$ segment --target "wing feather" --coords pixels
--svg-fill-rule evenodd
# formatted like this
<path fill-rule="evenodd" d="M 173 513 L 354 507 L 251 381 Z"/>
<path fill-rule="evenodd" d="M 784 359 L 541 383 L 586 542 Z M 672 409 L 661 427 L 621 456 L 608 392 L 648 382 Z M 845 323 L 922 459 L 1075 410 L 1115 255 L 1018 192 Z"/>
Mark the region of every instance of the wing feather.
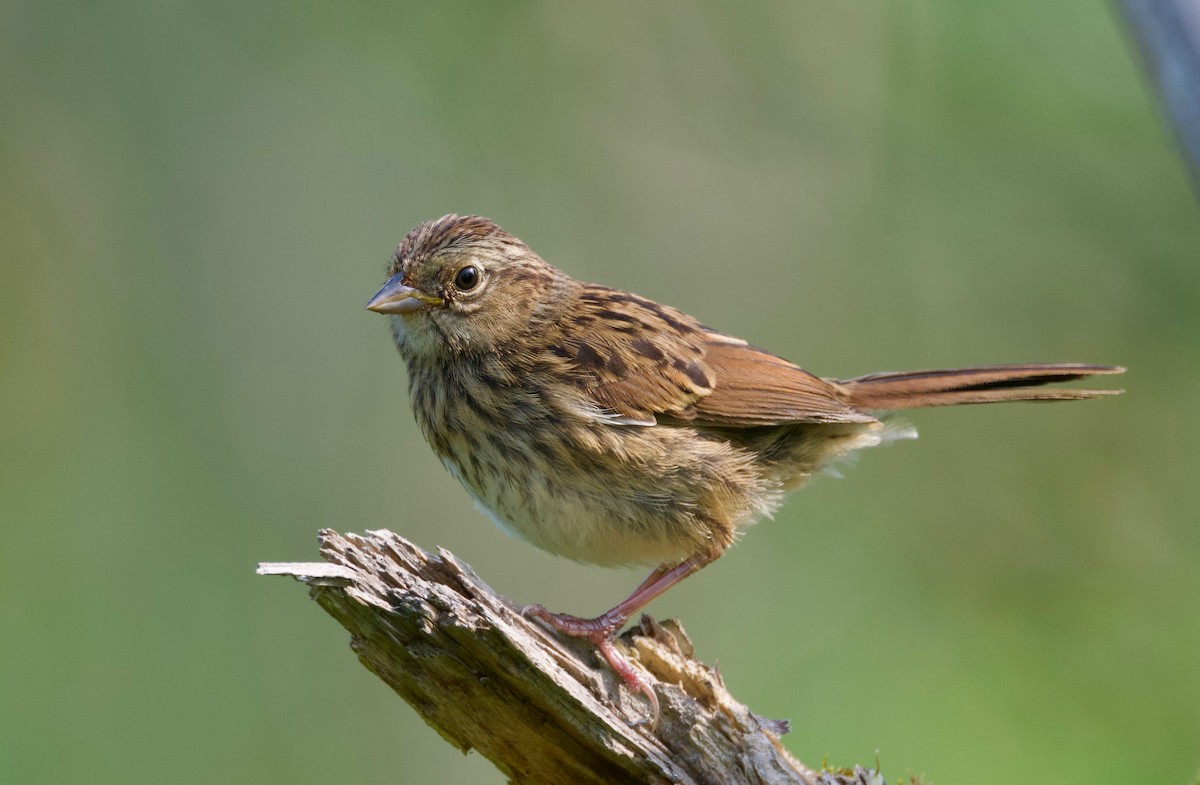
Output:
<path fill-rule="evenodd" d="M 699 425 L 739 427 L 808 422 L 823 423 L 873 422 L 875 418 L 848 405 L 838 385 L 815 376 L 788 361 L 711 330 L 680 311 L 631 294 L 592 285 L 586 286 L 555 353 L 568 362 L 575 383 L 605 421 L 650 425 L 658 415 L 667 420 L 683 420 Z"/>
<path fill-rule="evenodd" d="M 714 341 L 707 346 L 706 361 L 718 380 L 712 392 L 694 405 L 700 419 L 717 424 L 740 425 L 776 425 L 786 423 L 813 422 L 839 423 L 858 422 L 873 422 L 875 418 L 848 405 L 843 399 L 838 387 L 777 356 L 748 345 Z"/>

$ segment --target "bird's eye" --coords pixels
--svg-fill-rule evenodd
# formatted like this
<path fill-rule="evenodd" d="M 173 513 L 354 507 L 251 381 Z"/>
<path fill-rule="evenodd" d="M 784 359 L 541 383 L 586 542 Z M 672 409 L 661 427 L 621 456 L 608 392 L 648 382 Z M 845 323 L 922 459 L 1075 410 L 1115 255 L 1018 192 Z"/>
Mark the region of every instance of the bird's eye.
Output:
<path fill-rule="evenodd" d="M 457 288 L 462 291 L 467 291 L 473 289 L 478 285 L 480 278 L 477 268 L 471 266 L 467 266 L 460 269 L 455 276 L 454 283 Z"/>

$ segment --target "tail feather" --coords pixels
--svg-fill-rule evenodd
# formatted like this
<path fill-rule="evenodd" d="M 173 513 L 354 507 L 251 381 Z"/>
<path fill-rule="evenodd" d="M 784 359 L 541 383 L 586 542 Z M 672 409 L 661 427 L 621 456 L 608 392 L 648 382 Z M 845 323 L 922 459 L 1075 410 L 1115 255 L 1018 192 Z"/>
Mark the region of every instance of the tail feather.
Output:
<path fill-rule="evenodd" d="M 1042 385 L 1069 381 L 1094 376 L 1124 373 L 1124 367 L 1078 364 L 1024 364 L 1020 365 L 999 365 L 960 369 L 877 373 L 838 382 L 846 392 L 853 407 L 882 410 L 1010 401 L 1045 401 L 1086 399 L 1122 393 L 1119 389 L 1096 390 L 1086 389 L 1035 389 Z"/>

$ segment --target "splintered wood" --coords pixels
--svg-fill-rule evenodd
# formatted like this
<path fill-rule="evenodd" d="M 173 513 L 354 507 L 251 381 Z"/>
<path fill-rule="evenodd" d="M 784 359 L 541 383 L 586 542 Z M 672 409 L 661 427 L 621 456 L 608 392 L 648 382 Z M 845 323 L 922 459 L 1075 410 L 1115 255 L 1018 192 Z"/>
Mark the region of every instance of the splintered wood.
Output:
<path fill-rule="evenodd" d="M 463 751 L 477 749 L 515 783 L 723 783 L 834 785 L 884 785 L 879 773 L 862 768 L 814 771 L 797 762 L 778 742 L 788 723 L 759 717 L 729 695 L 717 671 L 693 658 L 691 644 L 677 622 L 656 623 L 646 616 L 618 642 L 647 673 L 663 710 L 658 727 L 648 728 L 648 704 L 643 696 L 627 692 L 617 676 L 599 662 L 591 644 L 562 636 L 520 615 L 519 607 L 492 591 L 470 568 L 444 549 L 430 554 L 388 530 L 345 535 L 326 529 L 318 533 L 323 563 L 263 563 L 258 573 L 290 575 L 308 584 L 312 598 L 351 633 L 351 646 L 363 664 L 410 704 L 446 740 Z"/>

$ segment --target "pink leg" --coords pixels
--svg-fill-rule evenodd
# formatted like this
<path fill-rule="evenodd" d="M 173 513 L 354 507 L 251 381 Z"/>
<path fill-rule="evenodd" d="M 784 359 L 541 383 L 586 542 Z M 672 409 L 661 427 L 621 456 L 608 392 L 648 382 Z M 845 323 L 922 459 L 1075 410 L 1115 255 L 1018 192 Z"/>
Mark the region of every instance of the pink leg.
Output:
<path fill-rule="evenodd" d="M 638 675 L 632 664 L 618 652 L 613 643 L 614 636 L 630 617 L 667 590 L 712 561 L 720 554 L 706 553 L 694 555 L 674 566 L 662 565 L 655 569 L 629 597 L 602 615 L 589 619 L 563 614 L 551 613 L 539 604 L 527 606 L 522 610 L 522 615 L 538 617 L 556 629 L 568 635 L 585 638 L 595 644 L 606 661 L 622 678 L 630 689 L 642 692 L 650 701 L 653 713 L 652 728 L 658 723 L 659 707 L 656 695 Z"/>

